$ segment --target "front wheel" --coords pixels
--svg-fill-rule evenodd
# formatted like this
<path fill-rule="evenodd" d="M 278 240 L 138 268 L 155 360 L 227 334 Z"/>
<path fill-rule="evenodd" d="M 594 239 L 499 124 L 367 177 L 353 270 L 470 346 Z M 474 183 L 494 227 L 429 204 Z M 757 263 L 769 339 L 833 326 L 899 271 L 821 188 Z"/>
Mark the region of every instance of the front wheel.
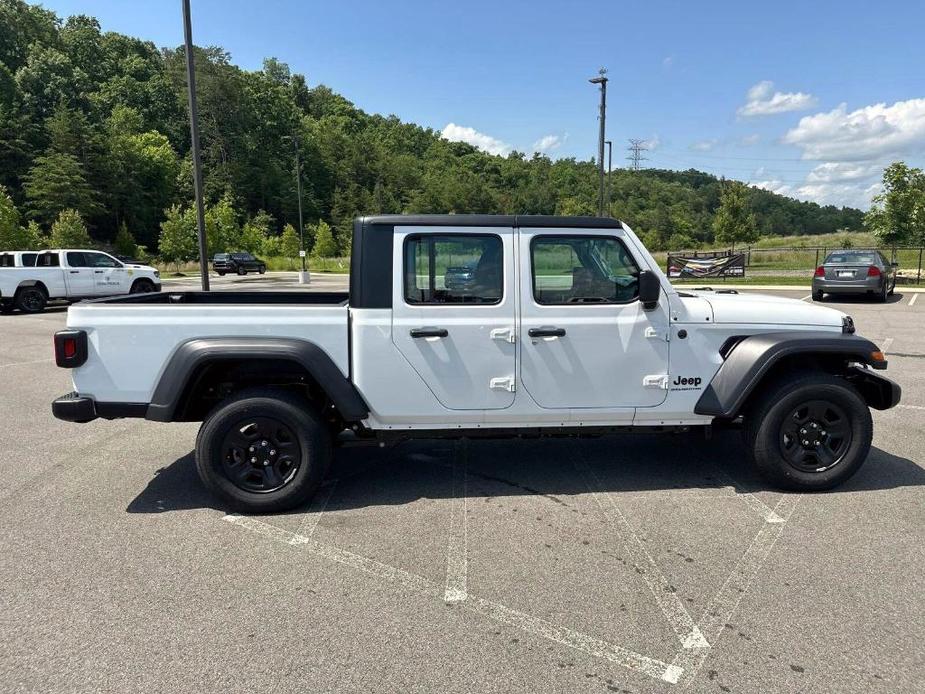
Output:
<path fill-rule="evenodd" d="M 15 309 L 15 305 L 13 301 L 5 300 L 0 303 L 0 314 L 11 314 Z"/>
<path fill-rule="evenodd" d="M 824 299 L 824 292 L 820 290 L 812 292 L 812 300 L 816 302 L 822 302 Z"/>
<path fill-rule="evenodd" d="M 130 291 L 131 294 L 137 294 L 150 293 L 155 290 L 155 285 L 151 280 L 145 279 L 138 279 L 132 284 Z"/>
<path fill-rule="evenodd" d="M 307 503 L 323 480 L 332 456 L 331 436 L 327 428 L 315 413 L 309 402 L 284 391 L 269 389 L 248 389 L 231 398 L 217 408 L 202 425 L 196 442 L 196 466 L 204 485 L 223 502 L 236 510 L 252 513 L 263 513 L 284 511 Z"/>
<path fill-rule="evenodd" d="M 266 268 L 265 266 L 261 266 L 258 271 L 260 275 L 261 274 L 262 275 L 266 273 Z"/>
<path fill-rule="evenodd" d="M 238 269 L 237 267 L 237 274 L 240 276 L 244 276 L 247 274 L 247 270 L 243 267 L 239 267 Z"/>
<path fill-rule="evenodd" d="M 839 485 L 854 475 L 868 457 L 872 436 L 872 419 L 866 403 L 856 389 L 843 379 L 826 373 L 800 372 L 781 379 L 765 392 L 745 416 L 747 449 L 760 474 L 771 483 L 781 488 L 799 491 L 820 491 Z"/>

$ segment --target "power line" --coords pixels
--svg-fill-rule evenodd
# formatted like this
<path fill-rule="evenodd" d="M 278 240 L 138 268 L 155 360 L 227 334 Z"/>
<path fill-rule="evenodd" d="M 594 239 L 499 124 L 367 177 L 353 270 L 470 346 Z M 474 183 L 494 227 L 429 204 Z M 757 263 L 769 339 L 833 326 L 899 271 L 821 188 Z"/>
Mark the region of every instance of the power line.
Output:
<path fill-rule="evenodd" d="M 640 167 L 640 162 L 649 159 L 641 154 L 648 151 L 645 140 L 637 139 L 630 139 L 627 141 L 631 144 L 626 148 L 631 154 L 627 158 L 631 163 L 631 167 L 633 171 L 639 171 Z"/>

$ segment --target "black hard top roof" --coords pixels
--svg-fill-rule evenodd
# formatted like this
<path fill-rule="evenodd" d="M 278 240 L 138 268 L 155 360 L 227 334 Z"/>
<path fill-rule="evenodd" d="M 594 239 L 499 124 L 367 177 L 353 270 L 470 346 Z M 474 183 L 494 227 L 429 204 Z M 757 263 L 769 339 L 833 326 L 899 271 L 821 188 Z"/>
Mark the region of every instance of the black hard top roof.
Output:
<path fill-rule="evenodd" d="M 382 215 L 361 217 L 357 220 L 364 225 L 426 226 L 537 227 L 564 228 L 622 228 L 622 223 L 617 219 L 602 217 L 544 215 L 510 215 L 447 214 L 443 215 Z"/>

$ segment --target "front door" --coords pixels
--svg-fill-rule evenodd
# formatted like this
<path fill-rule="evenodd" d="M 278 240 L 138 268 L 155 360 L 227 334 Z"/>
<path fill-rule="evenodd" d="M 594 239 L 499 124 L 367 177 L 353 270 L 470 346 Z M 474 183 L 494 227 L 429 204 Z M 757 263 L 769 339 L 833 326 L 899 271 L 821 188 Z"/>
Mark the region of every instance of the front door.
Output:
<path fill-rule="evenodd" d="M 665 400 L 669 350 L 667 301 L 663 299 L 654 310 L 644 310 L 638 299 L 638 273 L 642 263 L 633 256 L 634 245 L 621 229 L 596 229 L 590 230 L 520 229 L 519 249 L 523 270 L 521 281 L 521 378 L 525 390 L 542 408 L 607 408 L 656 406 Z"/>
<path fill-rule="evenodd" d="M 94 294 L 98 296 L 109 296 L 127 293 L 130 288 L 128 284 L 129 279 L 128 272 L 122 263 L 114 258 L 104 253 L 94 252 L 85 252 L 84 254 L 87 264 L 93 268 L 94 286 Z"/>
<path fill-rule="evenodd" d="M 393 288 L 392 341 L 442 406 L 455 410 L 483 410 L 507 408 L 514 402 L 516 295 L 514 255 L 514 230 L 509 228 L 396 227 L 395 232 L 393 267 L 402 267 L 401 279 Z"/>

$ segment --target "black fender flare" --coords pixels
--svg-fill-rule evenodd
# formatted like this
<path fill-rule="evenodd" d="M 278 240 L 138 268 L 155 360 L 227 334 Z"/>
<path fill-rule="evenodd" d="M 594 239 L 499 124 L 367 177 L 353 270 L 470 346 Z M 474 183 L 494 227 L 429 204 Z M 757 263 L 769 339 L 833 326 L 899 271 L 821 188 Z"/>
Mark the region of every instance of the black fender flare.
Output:
<path fill-rule="evenodd" d="M 346 422 L 358 422 L 368 417 L 370 410 L 351 381 L 346 377 L 323 349 L 310 341 L 292 338 L 228 337 L 193 338 L 181 344 L 173 353 L 165 365 L 146 412 L 146 419 L 163 422 L 173 421 L 190 380 L 199 368 L 207 364 L 225 360 L 258 359 L 277 359 L 299 363 L 325 392 Z"/>
<path fill-rule="evenodd" d="M 695 414 L 727 418 L 738 417 L 747 399 L 771 368 L 785 358 L 797 355 L 835 357 L 843 357 L 845 361 L 867 364 L 877 369 L 886 368 L 886 360 L 874 360 L 872 353 L 880 351 L 878 347 L 868 339 L 855 335 L 821 331 L 793 331 L 766 333 L 746 337 L 737 343 L 715 374 L 694 407 Z"/>

